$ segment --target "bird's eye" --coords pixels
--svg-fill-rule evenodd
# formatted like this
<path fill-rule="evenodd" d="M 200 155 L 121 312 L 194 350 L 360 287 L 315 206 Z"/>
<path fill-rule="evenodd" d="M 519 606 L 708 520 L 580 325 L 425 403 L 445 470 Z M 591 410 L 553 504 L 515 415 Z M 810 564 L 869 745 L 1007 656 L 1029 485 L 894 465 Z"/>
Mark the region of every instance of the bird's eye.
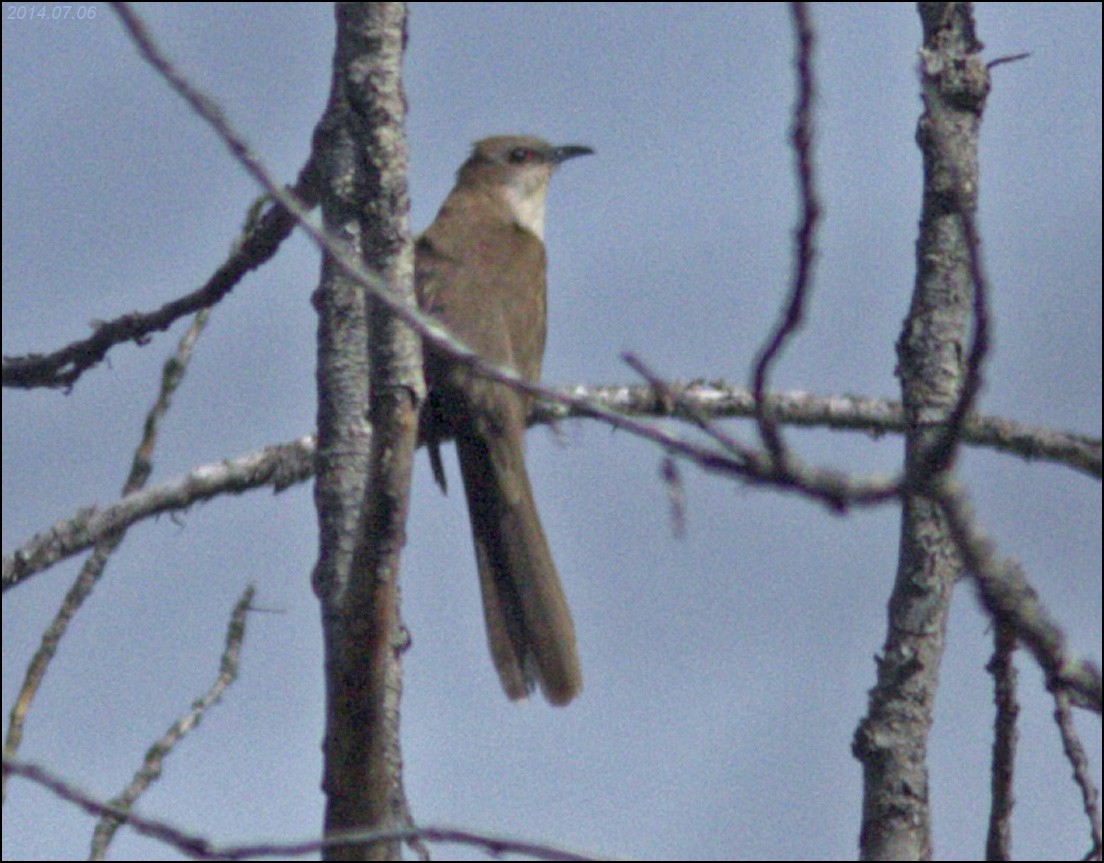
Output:
<path fill-rule="evenodd" d="M 526 162 L 533 161 L 536 157 L 535 151 L 529 148 L 519 147 L 511 151 L 509 155 L 509 162 L 516 164 L 521 164 Z"/>

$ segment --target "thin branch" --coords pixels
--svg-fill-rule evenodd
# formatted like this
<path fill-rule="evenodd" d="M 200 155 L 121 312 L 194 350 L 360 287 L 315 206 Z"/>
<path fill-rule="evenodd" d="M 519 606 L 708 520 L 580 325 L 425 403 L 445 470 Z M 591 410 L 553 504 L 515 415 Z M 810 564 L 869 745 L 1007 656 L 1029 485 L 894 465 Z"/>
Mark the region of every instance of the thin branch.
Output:
<path fill-rule="evenodd" d="M 264 485 L 271 485 L 278 491 L 313 476 L 314 439 L 310 435 L 288 444 L 273 446 L 236 458 L 202 466 L 177 479 L 127 496 L 103 510 L 92 507 L 85 508 L 40 534 L 3 559 L 3 590 L 7 591 L 31 575 L 90 547 L 101 539 L 140 520 L 166 512 L 184 510 L 196 503 L 227 493 L 239 494 Z"/>
<path fill-rule="evenodd" d="M 996 708 L 995 731 L 991 763 L 991 800 L 986 852 L 986 861 L 1011 860 L 1011 817 L 1014 804 L 1013 783 L 1018 732 L 1016 724 L 1019 713 L 1019 704 L 1016 698 L 1017 672 L 1014 662 L 1016 635 L 1012 627 L 997 622 L 994 626 L 994 653 L 986 668 L 994 679 L 994 701 Z"/>
<path fill-rule="evenodd" d="M 998 559 L 994 544 L 977 523 L 964 491 L 956 482 L 948 479 L 928 491 L 928 495 L 938 504 L 945 516 L 951 534 L 976 587 L 982 604 L 997 623 L 1011 627 L 1039 664 L 1047 677 L 1048 686 L 1056 691 L 1067 691 L 1078 705 L 1100 714 L 1104 709 L 1101 672 L 1091 662 L 1078 658 L 1068 647 L 1065 633 L 1043 604 L 1016 561 Z"/>
<path fill-rule="evenodd" d="M 151 312 L 132 312 L 110 321 L 96 323 L 93 335 L 86 339 L 76 341 L 48 355 L 33 354 L 3 358 L 2 383 L 4 387 L 29 388 L 71 388 L 82 374 L 102 361 L 113 347 L 131 341 L 139 345 L 146 344 L 153 333 L 165 330 L 181 318 L 213 306 L 230 293 L 247 273 L 259 267 L 271 258 L 297 222 L 283 206 L 276 205 L 246 227 L 230 255 L 202 287 Z M 300 180 L 290 193 L 310 201 L 309 164 L 300 174 Z"/>
<path fill-rule="evenodd" d="M 797 332 L 803 321 L 805 304 L 812 286 L 813 268 L 816 256 L 816 234 L 821 210 L 815 186 L 815 164 L 812 152 L 814 135 L 813 122 L 813 104 L 815 96 L 815 80 L 812 63 L 815 34 L 806 3 L 791 3 L 790 7 L 796 38 L 796 54 L 794 62 L 798 79 L 798 90 L 791 133 L 791 142 L 794 150 L 802 211 L 801 223 L 795 234 L 794 271 L 789 295 L 783 315 L 761 350 L 753 374 L 753 388 L 756 404 L 756 417 L 761 438 L 780 474 L 785 472 L 787 455 L 776 420 L 770 413 L 766 396 L 771 368 L 788 340 Z"/>
<path fill-rule="evenodd" d="M 1026 59 L 1032 56 L 1031 52 L 1023 52 L 1015 54 L 1003 56 L 987 62 L 986 67 L 990 69 L 1004 64 L 1016 62 Z"/>
<path fill-rule="evenodd" d="M 681 474 L 676 460 L 668 456 L 662 460 L 661 474 L 668 496 L 673 534 L 677 538 L 685 537 L 686 527 L 686 503 L 685 492 Z"/>
<path fill-rule="evenodd" d="M 237 679 L 247 616 L 256 588 L 249 584 L 233 609 L 227 631 L 219 671 L 211 687 L 193 703 L 187 713 L 174 722 L 166 732 L 147 752 L 142 765 L 124 791 L 106 804 L 114 813 L 103 814 L 94 832 L 89 859 L 102 860 L 112 839 L 141 795 L 160 777 L 164 760 L 187 734 L 197 726 L 203 715 L 221 699 L 223 693 Z"/>
<path fill-rule="evenodd" d="M 1073 769 L 1074 779 L 1081 793 L 1083 807 L 1090 826 L 1090 836 L 1092 847 L 1084 859 L 1100 861 L 1102 849 L 1102 824 L 1099 803 L 1099 791 L 1095 786 L 1089 761 L 1074 724 L 1069 693 L 1060 690 L 1055 692 L 1055 720 L 1060 732 L 1064 752 Z"/>
<path fill-rule="evenodd" d="M 268 485 L 278 492 L 314 476 L 315 438 L 306 434 L 300 439 L 223 461 L 198 466 L 185 475 L 125 497 L 105 508 L 85 507 L 15 548 L 2 562 L 4 592 L 32 575 L 87 549 L 109 533 L 162 513 L 186 510 L 194 504 L 227 493 L 237 494 Z M 1024 458 L 1064 464 L 1096 478 L 1101 477 L 1101 444 L 1098 439 L 1029 426 L 996 417 L 972 417 L 963 428 L 963 442 L 1019 455 Z M 801 392 L 770 395 L 772 412 L 780 422 L 797 426 L 863 431 L 876 438 L 886 433 L 902 434 L 907 428 L 900 403 L 847 396 L 822 397 Z M 657 418 L 669 415 L 669 410 L 657 400 L 654 386 L 620 386 L 590 387 L 579 385 L 559 391 L 579 399 L 587 406 L 585 411 L 549 401 L 539 404 L 529 420 L 534 423 L 553 423 L 571 418 L 589 417 L 595 403 L 618 415 Z M 679 409 L 706 419 L 754 417 L 754 400 L 748 389 L 716 383 L 667 384 Z M 706 462 L 714 451 L 709 447 L 684 440 L 685 446 L 698 449 L 695 461 Z"/>
<path fill-rule="evenodd" d="M 717 419 L 751 418 L 755 416 L 755 400 L 750 390 L 720 381 L 666 382 L 641 362 L 639 371 L 649 380 L 650 386 L 610 385 L 575 385 L 557 390 L 622 415 L 638 417 L 662 417 L 670 414 L 661 400 L 657 402 L 656 381 L 665 388 L 667 397 L 697 425 Z M 1099 480 L 1103 472 L 1101 438 L 1024 424 L 1000 417 L 969 415 L 962 430 L 962 443 L 1020 456 L 1028 460 L 1040 460 L 1064 465 Z M 885 434 L 902 434 L 909 428 L 901 403 L 893 400 L 845 395 L 824 396 L 800 391 L 774 393 L 767 396 L 771 414 L 781 423 L 805 428 L 862 431 L 875 438 Z M 529 420 L 536 423 L 586 417 L 590 414 L 558 401 L 538 403 Z"/>
<path fill-rule="evenodd" d="M 245 860 L 257 858 L 283 859 L 317 853 L 322 850 L 348 844 L 360 844 L 420 839 L 430 842 L 452 843 L 480 848 L 495 856 L 512 853 L 548 860 L 600 861 L 618 859 L 595 854 L 572 851 L 556 846 L 479 831 L 439 826 L 403 827 L 372 831 L 357 831 L 327 838 L 287 843 L 257 843 L 220 846 L 199 835 L 184 831 L 166 822 L 123 811 L 84 792 L 42 767 L 35 764 L 3 757 L 3 775 L 13 774 L 33 782 L 91 815 L 118 819 L 136 832 L 172 847 L 189 858 L 203 860 Z"/>
<path fill-rule="evenodd" d="M 125 537 L 126 525 L 118 525 L 96 535 L 94 549 L 66 594 L 52 621 L 43 634 L 40 644 L 30 662 L 22 685 L 11 710 L 4 751 L 8 755 L 14 755 L 20 747 L 26 717 L 60 643 L 73 619 L 92 592 L 106 568 L 108 561 Z M 123 499 L 141 493 L 152 470 L 152 457 L 162 419 L 167 415 L 174 394 L 182 382 L 196 343 L 205 326 L 210 311 L 204 310 L 197 315 L 181 339 L 174 354 L 164 364 L 158 396 L 146 417 L 141 438 L 133 456 L 130 470 L 122 488 Z"/>
<path fill-rule="evenodd" d="M 754 450 L 740 442 L 725 431 L 709 416 L 685 397 L 685 391 L 663 379 L 634 354 L 625 352 L 621 357 L 632 369 L 645 378 L 655 395 L 657 412 L 683 416 L 693 423 L 727 451 L 743 461 L 752 461 L 756 454 Z M 752 397 L 752 415 L 756 415 L 756 399 Z"/>

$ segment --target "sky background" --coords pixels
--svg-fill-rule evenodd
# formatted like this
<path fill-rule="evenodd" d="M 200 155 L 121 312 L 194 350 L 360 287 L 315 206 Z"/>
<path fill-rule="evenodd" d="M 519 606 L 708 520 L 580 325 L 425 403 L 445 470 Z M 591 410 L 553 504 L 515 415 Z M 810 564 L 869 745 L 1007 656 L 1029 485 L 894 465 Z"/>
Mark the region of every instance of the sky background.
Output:
<path fill-rule="evenodd" d="M 872 685 L 897 558 L 898 507 L 835 516 L 805 500 L 684 470 L 687 535 L 674 537 L 657 448 L 589 421 L 529 433 L 529 463 L 539 507 L 576 618 L 586 690 L 569 709 L 510 704 L 501 693 L 486 649 L 463 495 L 439 496 L 419 455 L 403 577 L 403 613 L 414 643 L 406 655 L 403 735 L 406 786 L 415 817 L 640 858 L 825 859 L 856 856 L 862 778 L 849 746 Z M 786 137 L 793 91 L 790 19 L 781 4 L 412 4 L 405 70 L 414 230 L 428 226 L 475 138 L 516 131 L 594 147 L 598 155 L 569 163 L 554 180 L 548 215 L 550 332 L 543 374 L 549 384 L 638 382 L 618 357 L 631 349 L 667 378 L 747 381 L 751 362 L 785 294 L 797 205 Z M 224 498 L 134 527 L 63 644 L 29 718 L 21 754 L 106 799 L 123 788 L 148 747 L 214 679 L 229 611 L 249 581 L 257 584 L 256 604 L 282 613 L 250 615 L 240 680 L 171 758 L 139 810 L 221 842 L 313 837 L 321 824 L 322 655 L 317 603 L 308 584 L 318 545 L 310 485 Z M 140 58 L 105 5 L 90 21 L 18 21 L 3 4 L 3 354 L 46 352 L 87 334 L 90 321 L 156 307 L 201 285 L 225 257 L 258 190 L 211 132 Z M 982 129 L 980 226 L 994 295 L 994 349 L 980 406 L 989 415 L 1101 435 L 1101 4 L 983 3 L 977 13 L 987 59 L 1030 50 L 1030 60 L 997 67 Z M 815 293 L 806 326 L 775 372 L 777 388 L 898 398 L 894 346 L 912 289 L 922 164 L 916 147 L 918 18 L 912 3 L 817 5 L 817 155 L 825 212 Z M 216 309 L 160 437 L 152 483 L 313 429 L 316 250 L 298 235 Z M 220 104 L 278 178 L 294 180 L 328 93 L 335 24 L 329 4 L 137 4 L 164 51 Z M 3 391 L 3 551 L 84 506 L 114 501 L 181 323 L 144 347 L 120 346 L 69 393 Z M 1098 483 L 1066 468 L 968 449 L 960 471 L 1001 553 L 1018 558 L 1078 652 L 1101 661 L 1101 495 Z M 989 625 L 966 584 L 955 597 L 929 755 L 937 859 L 983 856 L 992 722 Z M 1013 852 L 1023 859 L 1068 859 L 1086 852 L 1089 836 L 1036 665 L 1020 653 L 1022 715 Z M 24 781 L 12 780 L 2 816 L 5 860 L 86 855 L 91 819 Z M 74 558 L 3 597 L 3 707 L 6 714 L 40 635 L 81 563 Z M 805 459 L 846 469 L 891 471 L 901 462 L 901 439 L 811 430 L 786 435 Z M 122 830 L 110 852 L 116 859 L 177 859 L 170 849 Z M 1080 725 L 1100 783 L 1100 721 L 1083 715 Z M 439 848 L 438 858 L 476 856 L 466 849 Z"/>

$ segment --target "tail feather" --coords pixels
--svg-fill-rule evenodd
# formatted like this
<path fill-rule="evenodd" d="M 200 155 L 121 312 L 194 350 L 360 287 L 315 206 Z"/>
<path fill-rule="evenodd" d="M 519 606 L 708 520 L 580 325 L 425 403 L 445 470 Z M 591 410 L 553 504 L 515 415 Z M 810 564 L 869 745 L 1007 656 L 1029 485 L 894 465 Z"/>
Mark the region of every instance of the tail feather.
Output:
<path fill-rule="evenodd" d="M 515 434 L 483 426 L 481 430 L 468 430 L 456 440 L 473 533 L 490 650 L 503 687 L 510 699 L 525 698 L 537 683 L 551 704 L 566 704 L 578 694 L 582 685 L 573 625 L 566 600 L 537 512 L 525 466 L 520 432 Z"/>

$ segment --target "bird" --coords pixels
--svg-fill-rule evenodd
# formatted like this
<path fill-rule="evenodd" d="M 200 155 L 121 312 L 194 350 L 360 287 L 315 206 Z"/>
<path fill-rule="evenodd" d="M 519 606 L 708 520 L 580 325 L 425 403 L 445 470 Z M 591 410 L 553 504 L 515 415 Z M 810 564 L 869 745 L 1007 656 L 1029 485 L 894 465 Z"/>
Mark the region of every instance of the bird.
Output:
<path fill-rule="evenodd" d="M 526 698 L 538 687 L 551 705 L 566 705 L 580 693 L 582 680 L 572 617 L 536 507 L 524 457 L 523 437 L 533 397 L 482 376 L 427 341 L 423 358 L 428 392 L 419 419 L 419 438 L 427 447 L 435 480 L 444 492 L 447 486 L 439 445 L 450 438 L 455 441 L 469 514 L 490 653 L 504 692 L 512 701 Z M 516 370 L 527 382 L 539 381 L 546 336 L 546 257 L 544 234 L 547 191 L 551 175 L 564 161 L 594 152 L 589 146 L 552 144 L 530 135 L 498 135 L 475 142 L 435 220 L 415 241 L 415 286 L 419 306 L 485 360 Z"/>

